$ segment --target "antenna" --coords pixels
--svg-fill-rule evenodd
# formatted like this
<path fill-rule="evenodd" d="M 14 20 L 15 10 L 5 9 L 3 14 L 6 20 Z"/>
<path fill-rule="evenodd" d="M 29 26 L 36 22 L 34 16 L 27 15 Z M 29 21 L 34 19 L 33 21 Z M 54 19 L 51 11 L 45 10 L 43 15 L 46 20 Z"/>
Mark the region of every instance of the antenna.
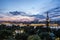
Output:
<path fill-rule="evenodd" d="M 46 12 L 47 14 L 46 22 L 46 26 L 49 27 L 49 17 L 48 13 L 50 12 Z"/>

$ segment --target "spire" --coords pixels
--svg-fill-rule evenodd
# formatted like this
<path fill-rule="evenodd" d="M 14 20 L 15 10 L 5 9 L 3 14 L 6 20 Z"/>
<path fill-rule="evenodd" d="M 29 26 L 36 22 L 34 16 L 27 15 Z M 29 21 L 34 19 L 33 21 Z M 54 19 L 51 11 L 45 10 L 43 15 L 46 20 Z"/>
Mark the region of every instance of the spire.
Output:
<path fill-rule="evenodd" d="M 45 13 L 47 13 L 46 24 L 47 28 L 49 25 L 49 17 L 48 12 Z"/>

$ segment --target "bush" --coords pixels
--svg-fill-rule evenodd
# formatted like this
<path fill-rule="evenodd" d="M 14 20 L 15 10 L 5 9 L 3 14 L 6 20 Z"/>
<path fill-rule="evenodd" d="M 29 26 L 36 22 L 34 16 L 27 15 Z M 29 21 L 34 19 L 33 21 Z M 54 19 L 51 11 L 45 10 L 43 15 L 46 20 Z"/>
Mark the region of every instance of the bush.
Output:
<path fill-rule="evenodd" d="M 41 40 L 39 36 L 37 35 L 32 35 L 28 37 L 27 40 Z"/>

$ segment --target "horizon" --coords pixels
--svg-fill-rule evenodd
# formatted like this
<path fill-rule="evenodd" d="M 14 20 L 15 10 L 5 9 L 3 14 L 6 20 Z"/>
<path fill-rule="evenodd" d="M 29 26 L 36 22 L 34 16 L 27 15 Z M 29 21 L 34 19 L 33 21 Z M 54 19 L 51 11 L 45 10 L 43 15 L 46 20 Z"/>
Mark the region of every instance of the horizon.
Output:
<path fill-rule="evenodd" d="M 46 14 L 43 13 L 46 12 L 52 9 L 57 7 L 60 7 L 60 0 L 46 0 L 46 1 L 45 0 L 0 0 L 0 5 L 1 7 L 0 7 L 0 22 L 2 19 L 3 21 L 28 21 L 29 22 L 29 21 L 35 21 L 35 20 L 39 20 L 40 22 L 41 20 L 44 21 L 46 17 Z M 59 18 L 60 18 L 60 14 L 58 13 L 57 15 L 56 13 L 53 13 L 53 15 L 50 16 L 51 17 L 51 16 L 55 18 L 51 18 L 55 20 L 55 19 L 57 20 L 57 19 L 60 20 Z M 13 11 L 17 11 L 17 13 Z M 58 17 L 54 17 L 54 15 Z M 32 15 L 35 15 L 35 16 L 32 16 Z M 14 13 L 15 15 L 12 14 Z M 12 12 L 12 13 L 9 13 Z M 58 18 L 56 19 L 56 18 Z M 60 9 L 60 8 L 59 8 Z M 59 11 L 59 10 L 58 10 Z M 20 13 L 19 13 L 20 12 Z"/>

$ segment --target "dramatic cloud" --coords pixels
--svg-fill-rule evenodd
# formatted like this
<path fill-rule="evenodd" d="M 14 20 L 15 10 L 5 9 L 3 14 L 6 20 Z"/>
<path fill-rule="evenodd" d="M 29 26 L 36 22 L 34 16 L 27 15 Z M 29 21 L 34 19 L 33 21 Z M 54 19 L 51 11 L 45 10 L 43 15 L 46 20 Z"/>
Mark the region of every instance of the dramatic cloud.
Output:
<path fill-rule="evenodd" d="M 9 13 L 4 13 L 6 14 L 2 13 L 0 14 L 1 16 L 0 17 L 0 21 L 11 21 L 22 22 L 26 21 L 27 22 L 36 20 L 35 19 L 35 17 L 24 16 L 20 15 L 13 15 Z"/>

